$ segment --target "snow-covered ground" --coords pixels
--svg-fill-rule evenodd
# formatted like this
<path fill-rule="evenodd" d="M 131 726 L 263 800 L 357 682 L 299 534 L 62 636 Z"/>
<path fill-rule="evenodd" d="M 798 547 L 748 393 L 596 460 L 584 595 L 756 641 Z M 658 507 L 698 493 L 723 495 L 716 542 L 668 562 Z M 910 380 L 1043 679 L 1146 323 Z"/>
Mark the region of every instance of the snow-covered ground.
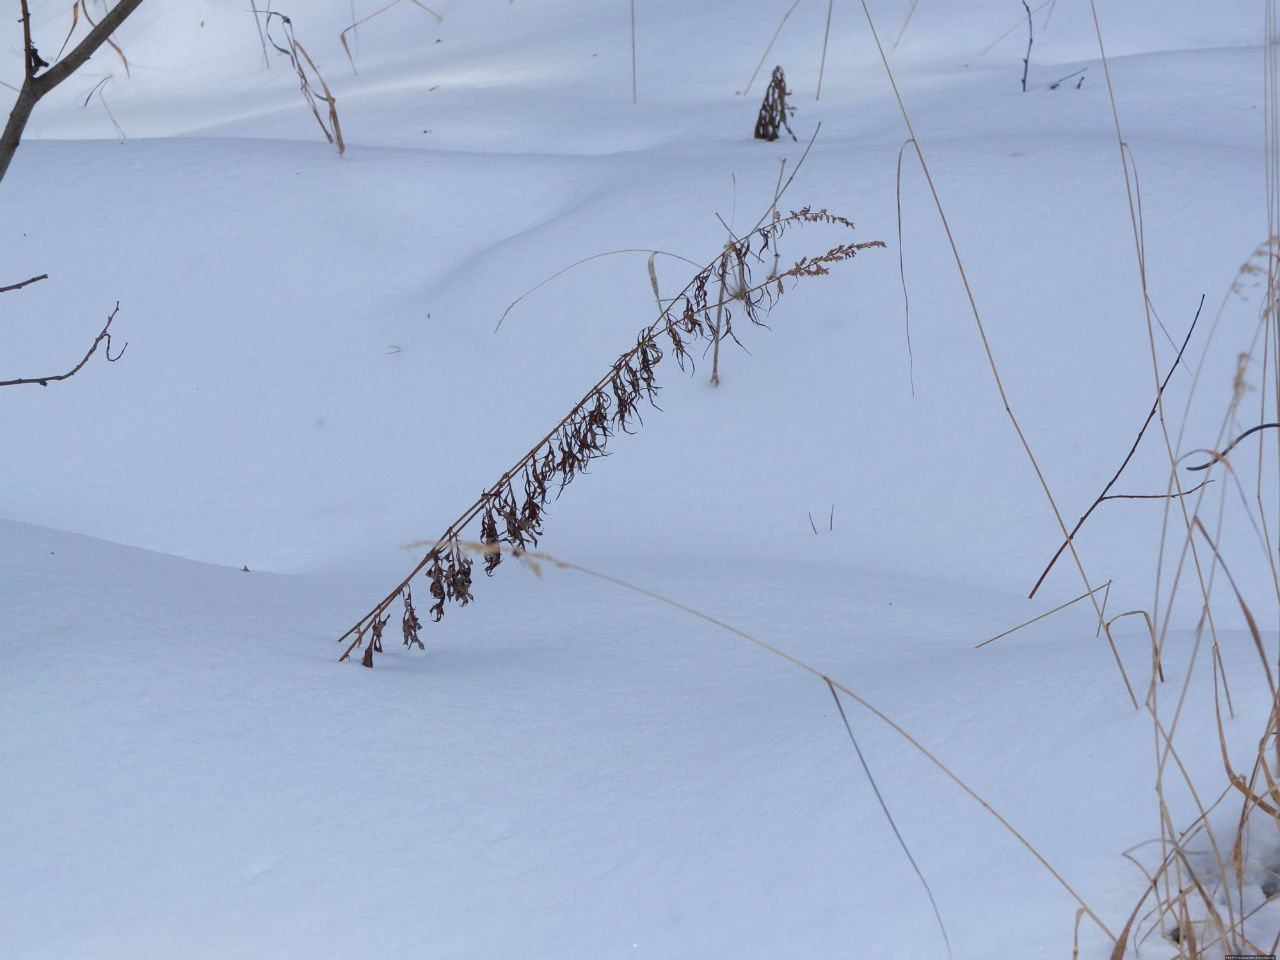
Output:
<path fill-rule="evenodd" d="M 875 1 L 870 9 L 969 281 L 971 304 L 922 168 L 904 141 L 910 136 L 860 4 L 834 4 L 819 100 L 826 4 L 799 2 L 761 62 L 789 1 L 636 2 L 634 99 L 630 5 L 556 0 L 401 3 L 344 34 L 381 3 L 316 2 L 284 12 L 336 98 L 346 155 L 326 143 L 286 58 L 263 46 L 252 9 L 204 0 L 147 0 L 116 35 L 129 67 L 107 49 L 39 106 L 0 190 L 0 287 L 46 272 L 49 279 L 0 295 L 0 379 L 58 374 L 76 363 L 117 302 L 111 365 L 98 354 L 70 381 L 0 390 L 0 955 L 23 958 L 698 957 L 946 956 L 931 902 L 870 785 L 826 682 L 730 632 L 642 594 L 543 562 L 537 576 L 512 561 L 476 584 L 476 603 L 424 628 L 425 655 L 390 641 L 371 672 L 337 660 L 337 638 L 414 566 L 413 542 L 432 540 L 570 408 L 656 315 L 648 253 L 663 296 L 672 296 L 737 233 L 768 211 L 781 173 L 794 176 L 780 207 L 822 206 L 857 223 L 852 239 L 887 243 L 785 292 L 768 321 L 721 351 L 718 388 L 702 355 L 692 377 L 661 363 L 661 405 L 550 506 L 544 550 L 698 610 L 797 658 L 882 710 L 1006 820 L 1057 874 L 915 746 L 849 697 L 841 700 L 877 788 L 931 893 L 955 958 L 1071 957 L 1077 908 L 1081 957 L 1106 958 L 1148 882 L 1123 852 L 1161 836 L 1151 714 L 1135 708 L 1087 601 L 979 649 L 974 646 L 1083 593 L 1082 573 L 1068 554 L 1027 600 L 1063 533 L 1003 403 L 981 338 L 1067 527 L 1103 492 L 1150 410 L 1157 384 L 1115 118 L 1089 3 L 1040 4 L 1023 92 L 1028 23 L 1021 3 Z M 1165 391 L 1167 430 L 1179 454 L 1212 447 L 1275 415 L 1275 338 L 1255 340 L 1266 288 L 1241 268 L 1268 237 L 1263 5 L 1135 0 L 1097 10 L 1122 132 L 1140 192 L 1144 265 L 1162 379 L 1206 296 L 1185 360 Z M 1075 541 L 1090 587 L 1110 582 L 1106 616 L 1146 609 L 1167 629 L 1158 698 L 1167 721 L 1191 670 L 1177 752 L 1207 805 L 1225 788 L 1207 640 L 1195 646 L 1202 600 L 1190 567 L 1172 590 L 1185 532 L 1181 511 L 1158 499 L 1102 503 Z M 1263 431 L 1264 451 L 1243 444 L 1205 490 L 1197 547 L 1207 575 L 1216 543 L 1275 663 L 1276 431 Z M 1217 571 L 1210 606 L 1235 710 L 1224 737 L 1246 770 L 1273 700 L 1231 584 Z M 1171 465 L 1157 420 L 1112 493 L 1165 494 Z M 772 65 L 785 67 L 798 141 L 751 138 Z M 1116 622 L 1115 644 L 1140 702 L 1151 679 L 1151 642 L 1141 617 Z M 47 60 L 71 25 L 65 5 L 35 2 L 32 29 Z M 788 261 L 850 238 L 823 226 L 785 236 Z M 0 82 L 21 81 L 21 32 L 0 35 Z M 1186 790 L 1168 789 L 1171 822 L 1181 829 L 1198 813 Z M 1176 955 L 1147 917 L 1141 957 Z M 1250 928 L 1270 947 L 1280 923 L 1267 905 Z M 1262 830 L 1255 867 L 1278 866 Z"/>

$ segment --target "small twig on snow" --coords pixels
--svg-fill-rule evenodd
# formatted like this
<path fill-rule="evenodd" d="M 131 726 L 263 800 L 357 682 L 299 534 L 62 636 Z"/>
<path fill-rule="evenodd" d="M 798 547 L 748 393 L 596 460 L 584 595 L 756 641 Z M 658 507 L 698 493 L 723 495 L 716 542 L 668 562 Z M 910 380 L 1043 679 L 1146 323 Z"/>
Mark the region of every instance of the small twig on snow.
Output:
<path fill-rule="evenodd" d="M 109 333 L 109 327 L 119 311 L 119 301 L 108 317 L 104 326 L 91 345 L 84 357 L 68 372 L 52 376 L 32 378 L 23 378 L 5 381 L 0 381 L 0 387 L 28 384 L 38 384 L 45 387 L 51 382 L 64 380 L 73 376 L 84 366 L 97 350 L 99 345 L 105 341 L 105 355 L 108 362 L 114 362 L 120 359 L 127 348 L 127 341 L 116 356 L 111 356 L 111 337 Z"/>

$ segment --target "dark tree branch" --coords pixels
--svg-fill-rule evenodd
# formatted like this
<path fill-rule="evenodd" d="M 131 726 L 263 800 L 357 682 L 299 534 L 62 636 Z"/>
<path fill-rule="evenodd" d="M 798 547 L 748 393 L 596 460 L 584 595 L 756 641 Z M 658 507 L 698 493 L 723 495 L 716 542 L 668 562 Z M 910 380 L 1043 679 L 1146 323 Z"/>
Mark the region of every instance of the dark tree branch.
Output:
<path fill-rule="evenodd" d="M 1114 494 L 1101 497 L 1100 501 L 1123 499 L 1130 499 L 1134 500 L 1145 499 L 1158 500 L 1177 499 L 1194 493 L 1213 481 L 1205 480 L 1196 486 L 1185 491 L 1163 494 Z"/>
<path fill-rule="evenodd" d="M 88 361 L 94 355 L 100 344 L 105 343 L 104 351 L 106 358 L 109 362 L 114 362 L 120 359 L 127 348 L 127 341 L 116 356 L 111 355 L 111 337 L 109 333 L 109 327 L 119 311 L 119 301 L 108 317 L 104 326 L 93 342 L 86 354 L 70 371 L 59 375 L 33 378 L 23 378 L 5 381 L 0 381 L 0 387 L 28 384 L 38 384 L 45 387 L 51 382 L 65 380 L 76 374 Z"/>
<path fill-rule="evenodd" d="M 1280 428 L 1280 422 L 1274 422 L 1260 424 L 1249 429 L 1237 437 L 1224 449 L 1220 452 L 1210 452 L 1211 459 L 1203 464 L 1186 468 L 1189 471 L 1199 471 L 1206 470 L 1215 463 L 1224 460 L 1229 452 L 1235 448 L 1238 444 L 1251 435 L 1266 429 L 1275 429 Z"/>
<path fill-rule="evenodd" d="M 1022 92 L 1026 92 L 1027 86 L 1027 78 L 1029 70 L 1029 61 L 1033 40 L 1032 14 L 1026 0 L 1022 0 L 1024 8 L 1027 12 L 1029 33 L 1028 38 L 1028 45 L 1026 55 L 1023 60 L 1024 64 L 1024 71 L 1021 80 L 1021 86 Z"/>
<path fill-rule="evenodd" d="M 0 293 L 16 290 L 38 281 L 49 278 L 47 274 L 42 274 L 16 284 L 5 286 L 0 286 Z"/>
<path fill-rule="evenodd" d="M 1082 516 L 1039 577 L 1028 597 L 1033 598 L 1051 570 L 1090 515 L 1104 500 L 1109 499 L 1108 494 L 1134 455 L 1146 430 L 1159 408 L 1162 396 L 1174 372 L 1180 364 L 1202 310 L 1204 299 L 1203 295 L 1188 332 L 1173 364 L 1160 386 L 1150 411 L 1129 452 L 1116 472 L 1095 501 Z"/>
<path fill-rule="evenodd" d="M 30 17 L 27 0 L 21 0 L 25 63 L 25 78 L 0 139 L 0 181 L 4 177 L 35 104 L 84 64 L 134 10 L 141 4 L 143 0 L 119 0 L 71 51 L 43 73 L 37 71 L 48 65 L 39 56 L 30 32 Z"/>
<path fill-rule="evenodd" d="M 115 6 L 103 16 L 83 40 L 64 57 L 33 81 L 36 85 L 41 97 L 62 82 L 87 61 L 133 11 L 141 4 L 143 0 L 119 0 Z"/>

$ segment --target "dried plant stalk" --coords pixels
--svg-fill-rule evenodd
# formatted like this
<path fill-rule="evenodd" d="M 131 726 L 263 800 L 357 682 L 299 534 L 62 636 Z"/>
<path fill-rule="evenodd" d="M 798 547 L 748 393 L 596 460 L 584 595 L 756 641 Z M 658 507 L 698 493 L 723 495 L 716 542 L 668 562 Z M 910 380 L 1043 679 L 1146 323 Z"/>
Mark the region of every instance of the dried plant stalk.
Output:
<path fill-rule="evenodd" d="M 266 16 L 265 30 L 267 39 L 278 52 L 288 57 L 299 79 L 300 89 L 328 142 L 336 145 L 340 155 L 346 152 L 336 109 L 336 101 L 316 66 L 303 47 L 295 39 L 291 18 L 276 11 L 269 11 Z M 285 46 L 281 46 L 271 34 L 271 25 L 276 19 L 280 22 Z M 328 125 L 321 114 L 317 101 L 324 102 L 327 109 Z M 310 78 L 312 74 L 319 86 L 318 91 Z"/>
<path fill-rule="evenodd" d="M 731 243 L 668 304 L 654 323 L 639 332 L 635 343 L 557 424 L 454 521 L 403 580 L 337 640 L 349 642 L 339 660 L 346 660 L 371 632 L 376 637 L 391 605 L 398 597 L 407 596 L 412 579 L 424 571 L 434 602 L 429 612 L 433 621 L 440 621 L 447 601 L 464 606 L 471 601 L 471 559 L 461 542 L 465 529 L 478 520 L 486 575 L 491 575 L 502 561 L 504 545 L 518 556 L 537 545 L 547 504 L 595 459 L 606 454 L 606 442 L 618 432 L 632 433 L 642 424 L 641 411 L 647 405 L 657 407 L 656 369 L 668 350 L 682 370 L 693 371 L 692 347 L 701 342 L 709 346 L 722 337 L 737 339 L 732 325 L 737 318 L 759 325 L 786 288 L 783 282 L 828 274 L 831 266 L 854 258 L 863 249 L 886 246 L 882 241 L 837 244 L 818 256 L 801 258 L 783 272 L 774 265 L 765 279 L 757 283 L 752 276 L 751 263 L 777 265 L 776 244 L 791 227 L 807 224 L 828 224 L 852 230 L 854 225 L 847 219 L 807 207 L 784 216 L 775 212 L 772 220 Z M 708 297 L 723 275 L 741 278 L 725 299 Z M 367 651 L 362 663 L 371 667 L 372 658 Z"/>
<path fill-rule="evenodd" d="M 786 88 L 786 82 L 782 68 L 778 66 L 773 69 L 771 82 L 766 94 L 759 113 L 754 133 L 754 138 L 769 141 L 778 140 L 780 129 L 785 129 L 795 142 L 796 138 L 788 123 L 789 115 L 794 114 L 795 108 L 787 103 L 786 98 L 791 94 Z"/>
<path fill-rule="evenodd" d="M 340 41 L 347 56 L 354 74 L 358 73 L 353 54 L 347 39 L 347 33 L 357 31 L 359 26 L 369 21 L 399 4 L 403 0 L 393 0 L 373 13 L 367 15 L 353 22 L 340 33 Z M 418 0 L 408 0 L 440 21 L 444 20 L 439 14 Z"/>

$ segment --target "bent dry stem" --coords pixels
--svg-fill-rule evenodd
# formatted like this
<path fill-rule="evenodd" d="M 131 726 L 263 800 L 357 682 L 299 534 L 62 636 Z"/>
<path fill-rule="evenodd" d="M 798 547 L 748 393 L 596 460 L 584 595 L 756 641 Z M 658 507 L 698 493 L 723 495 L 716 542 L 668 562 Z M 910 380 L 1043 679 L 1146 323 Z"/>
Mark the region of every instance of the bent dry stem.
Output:
<path fill-rule="evenodd" d="M 809 207 L 784 215 L 776 213 L 771 221 L 728 243 L 718 257 L 700 270 L 651 325 L 639 332 L 634 346 L 620 356 L 569 412 L 451 524 L 406 577 L 337 640 L 348 642 L 339 660 L 345 660 L 369 638 L 372 651 L 381 649 L 381 627 L 393 602 L 407 592 L 414 577 L 424 572 L 433 601 L 429 617 L 439 622 L 449 601 L 464 606 L 472 600 L 472 560 L 461 543 L 466 529 L 478 520 L 485 571 L 491 575 L 501 562 L 504 545 L 518 555 L 537 545 L 547 504 L 595 459 L 606 454 L 606 442 L 618 432 L 632 433 L 642 424 L 641 409 L 647 404 L 657 407 L 656 368 L 668 349 L 682 370 L 694 368 L 691 348 L 700 342 L 712 347 L 725 337 L 737 340 L 732 323 L 738 318 L 760 326 L 790 281 L 827 274 L 831 266 L 854 258 L 863 249 L 886 246 L 882 241 L 840 243 L 813 257 L 803 257 L 783 271 L 776 245 L 793 226 L 820 224 L 853 230 L 852 221 Z M 718 280 L 726 275 L 744 278 L 727 298 L 709 298 L 709 290 L 719 290 Z M 767 276 L 757 283 L 752 266 L 766 266 Z M 371 667 L 371 651 L 361 661 Z"/>

